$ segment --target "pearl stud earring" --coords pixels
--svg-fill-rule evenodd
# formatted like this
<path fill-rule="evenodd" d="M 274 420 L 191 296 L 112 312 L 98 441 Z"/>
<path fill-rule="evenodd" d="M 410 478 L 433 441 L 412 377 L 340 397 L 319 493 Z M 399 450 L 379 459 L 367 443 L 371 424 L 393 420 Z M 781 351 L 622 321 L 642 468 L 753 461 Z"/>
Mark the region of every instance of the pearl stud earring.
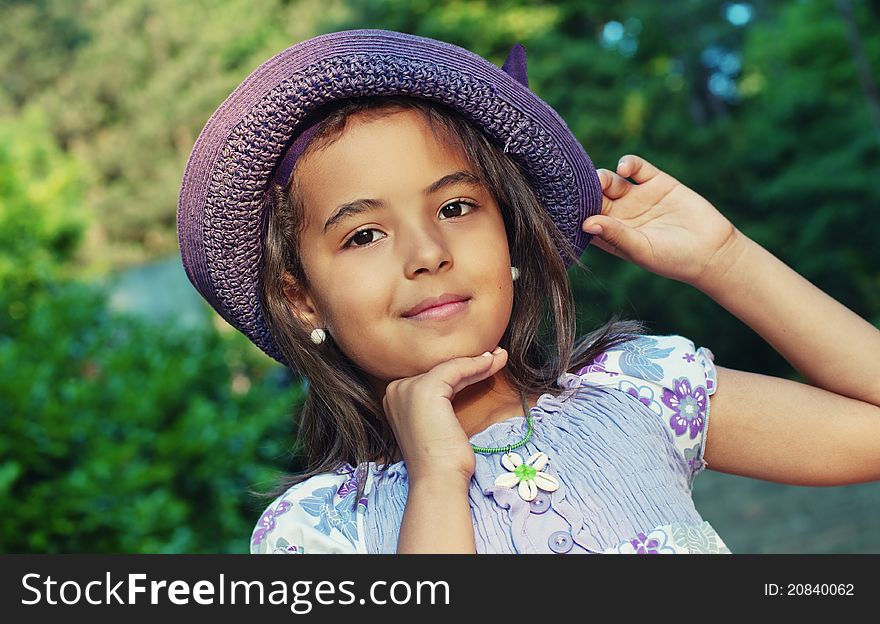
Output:
<path fill-rule="evenodd" d="M 324 342 L 326 338 L 326 333 L 324 329 L 316 328 L 311 333 L 311 339 L 314 344 L 320 344 Z"/>

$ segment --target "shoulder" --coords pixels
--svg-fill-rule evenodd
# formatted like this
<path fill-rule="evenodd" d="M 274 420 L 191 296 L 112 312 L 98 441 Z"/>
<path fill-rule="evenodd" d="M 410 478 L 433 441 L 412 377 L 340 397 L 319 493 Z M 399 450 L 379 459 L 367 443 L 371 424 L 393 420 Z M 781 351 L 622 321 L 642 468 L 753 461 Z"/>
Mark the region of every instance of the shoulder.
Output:
<path fill-rule="evenodd" d="M 697 347 L 693 341 L 681 335 L 644 335 L 612 348 L 599 355 L 588 365 L 574 372 L 576 379 L 569 380 L 583 387 L 596 386 L 612 387 L 632 396 L 656 414 L 670 433 L 680 457 L 687 463 L 691 479 L 705 467 L 703 456 L 705 435 L 709 414 L 709 398 L 716 390 L 716 372 L 713 353 L 706 347 Z"/>
<path fill-rule="evenodd" d="M 251 535 L 250 554 L 318 554 L 339 553 L 350 554 L 362 552 L 362 518 L 366 500 L 355 500 L 357 490 L 353 472 L 341 470 L 335 472 L 318 474 L 294 485 L 268 505 L 258 521 Z"/>
<path fill-rule="evenodd" d="M 707 347 L 697 347 L 693 341 L 681 335 L 643 335 L 607 350 L 595 358 L 592 363 L 578 370 L 575 374 L 592 382 L 612 381 L 619 376 L 632 377 L 666 386 L 676 378 L 693 378 L 701 382 L 708 394 L 713 394 L 715 386 L 714 354 Z"/>

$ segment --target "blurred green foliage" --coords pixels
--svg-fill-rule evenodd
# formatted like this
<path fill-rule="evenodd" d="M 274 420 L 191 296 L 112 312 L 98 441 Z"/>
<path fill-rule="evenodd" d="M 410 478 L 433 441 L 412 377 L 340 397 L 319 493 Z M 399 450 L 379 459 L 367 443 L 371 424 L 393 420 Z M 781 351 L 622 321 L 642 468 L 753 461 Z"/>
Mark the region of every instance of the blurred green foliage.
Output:
<path fill-rule="evenodd" d="M 0 221 L 0 281 L 3 286 L 2 295 L 7 304 L 4 308 L 5 314 L 0 316 L 0 328 L 8 331 L 10 322 L 24 318 L 28 312 L 28 303 L 48 283 L 69 277 L 75 270 L 68 263 L 80 243 L 85 222 L 82 200 L 85 185 L 82 179 L 83 171 L 74 160 L 56 146 L 41 110 L 32 107 L 22 112 L 18 119 L 0 118 L 0 199 L 2 206 Z"/>
<path fill-rule="evenodd" d="M 91 278 L 176 252 L 176 196 L 188 153 L 209 115 L 257 64 L 308 36 L 345 28 L 387 28 L 443 39 L 475 51 L 500 65 L 516 41 L 527 47 L 530 87 L 559 111 L 598 166 L 613 169 L 620 155 L 637 152 L 705 196 L 747 234 L 856 313 L 880 327 L 880 184 L 877 75 L 880 67 L 880 3 L 875 0 L 803 0 L 788 3 L 711 1 L 487 0 L 238 0 L 178 2 L 171 0 L 0 0 L 0 393 L 0 505 L 0 551 L 83 552 L 242 552 L 263 505 L 245 492 L 290 467 L 294 431 L 289 417 L 302 390 L 240 335 L 208 326 L 196 330 L 110 314 L 105 294 Z M 583 257 L 591 273 L 570 273 L 579 306 L 579 330 L 587 331 L 614 313 L 644 319 L 656 333 L 681 333 L 710 348 L 724 366 L 798 379 L 791 367 L 755 333 L 694 288 L 658 277 L 591 247 Z M 723 536 L 748 525 L 751 551 L 773 551 L 746 522 L 761 517 L 760 493 L 747 490 L 749 516 L 725 527 L 722 512 L 735 487 L 726 481 L 714 495 L 719 517 L 712 520 Z M 864 548 L 858 537 L 820 542 L 830 549 Z M 717 476 L 708 474 L 697 481 L 697 490 Z"/>
<path fill-rule="evenodd" d="M 0 506 L 4 511 L 0 529 L 0 552 L 248 552 L 247 538 L 262 508 L 246 491 L 267 484 L 289 460 L 285 446 L 292 443 L 294 432 L 287 417 L 302 392 L 236 333 L 221 334 L 211 325 L 198 329 L 156 325 L 140 319 L 111 315 L 101 290 L 72 278 L 70 261 L 84 226 L 78 162 L 58 149 L 39 115 L 32 110 L 17 123 L 0 120 L 0 343 Z"/>
<path fill-rule="evenodd" d="M 268 373 L 264 362 L 244 359 L 245 347 L 233 336 L 223 337 L 212 328 L 196 332 L 170 328 L 161 330 L 139 320 L 114 317 L 107 313 L 103 298 L 89 288 L 69 282 L 61 286 L 48 285 L 40 295 L 29 300 L 30 311 L 0 342 L 0 401 L 4 434 L 0 440 L 0 504 L 5 512 L 0 528 L 0 544 L 4 552 L 128 552 L 133 553 L 196 552 L 247 552 L 248 537 L 262 509 L 246 491 L 257 485 L 265 487 L 276 471 L 287 464 L 285 444 L 293 440 L 294 431 L 283 423 L 299 392 L 283 388 L 277 376 Z"/>

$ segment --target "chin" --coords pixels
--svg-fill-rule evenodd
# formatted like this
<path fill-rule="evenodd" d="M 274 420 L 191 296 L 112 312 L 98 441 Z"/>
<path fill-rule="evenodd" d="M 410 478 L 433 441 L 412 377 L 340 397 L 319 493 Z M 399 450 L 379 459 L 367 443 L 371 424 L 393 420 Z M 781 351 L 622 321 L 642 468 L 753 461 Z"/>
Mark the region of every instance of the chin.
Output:
<path fill-rule="evenodd" d="M 447 341 L 448 344 L 438 346 L 429 350 L 423 351 L 419 353 L 419 368 L 425 368 L 424 372 L 443 362 L 456 358 L 465 357 L 471 357 L 479 355 L 486 350 L 478 347 L 468 348 L 462 348 L 457 346 L 451 341 Z"/>

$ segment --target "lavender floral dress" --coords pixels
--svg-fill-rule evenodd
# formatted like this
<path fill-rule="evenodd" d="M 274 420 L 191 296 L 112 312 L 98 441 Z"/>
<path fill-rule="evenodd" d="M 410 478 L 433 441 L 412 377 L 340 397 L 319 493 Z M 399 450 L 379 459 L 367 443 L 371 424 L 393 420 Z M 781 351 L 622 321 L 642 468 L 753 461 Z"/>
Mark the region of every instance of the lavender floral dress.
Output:
<path fill-rule="evenodd" d="M 639 554 L 690 553 L 731 553 L 719 535 L 698 513 L 691 498 L 693 478 L 708 466 L 703 457 L 710 410 L 709 398 L 716 390 L 714 358 L 712 352 L 679 335 L 642 336 L 602 353 L 588 366 L 558 378 L 559 394 L 543 394 L 531 411 L 535 431 L 527 444 L 516 450 L 524 459 L 546 454 L 547 461 L 540 460 L 540 472 L 550 475 L 560 486 L 554 491 L 540 490 L 532 501 L 523 500 L 516 487 L 495 484 L 498 476 L 510 469 L 500 464 L 500 455 L 477 454 L 477 467 L 469 489 L 477 553 Z M 406 465 L 400 461 L 381 473 L 373 462 L 356 471 L 350 464 L 293 486 L 266 508 L 251 536 L 250 553 L 394 553 L 408 493 Z M 528 428 L 525 417 L 521 416 L 494 424 L 470 438 L 474 445 L 496 447 L 520 441 Z M 356 500 L 356 475 L 367 478 L 364 496 Z"/>

